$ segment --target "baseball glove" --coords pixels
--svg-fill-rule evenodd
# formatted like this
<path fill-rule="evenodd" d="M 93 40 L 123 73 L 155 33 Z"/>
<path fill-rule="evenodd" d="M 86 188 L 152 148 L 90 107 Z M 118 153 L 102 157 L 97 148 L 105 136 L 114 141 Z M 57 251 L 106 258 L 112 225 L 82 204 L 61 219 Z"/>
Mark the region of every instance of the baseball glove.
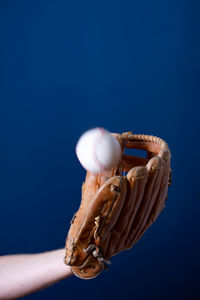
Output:
<path fill-rule="evenodd" d="M 117 167 L 98 174 L 93 174 L 87 171 L 85 182 L 82 187 L 82 199 L 79 209 L 72 219 L 71 224 L 66 241 L 66 255 L 64 259 L 65 264 L 70 266 L 74 274 L 79 277 L 85 279 L 95 278 L 103 269 L 108 268 L 112 256 L 124 250 L 132 248 L 156 219 L 164 208 L 168 190 L 171 180 L 170 160 L 171 156 L 167 143 L 161 139 L 157 137 L 146 135 L 136 135 L 128 132 L 120 134 L 113 134 L 118 140 L 122 149 L 121 161 Z M 146 158 L 125 154 L 125 148 L 138 149 L 147 151 Z"/>

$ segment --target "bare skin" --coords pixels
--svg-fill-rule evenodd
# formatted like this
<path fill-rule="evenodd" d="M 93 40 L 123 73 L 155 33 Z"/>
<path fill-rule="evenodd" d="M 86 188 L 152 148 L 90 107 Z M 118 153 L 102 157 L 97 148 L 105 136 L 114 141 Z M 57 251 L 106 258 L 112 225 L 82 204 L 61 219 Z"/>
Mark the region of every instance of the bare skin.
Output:
<path fill-rule="evenodd" d="M 0 257 L 0 300 L 7 299 L 15 299 L 27 295 L 45 288 L 72 275 L 70 268 L 64 264 L 63 259 L 65 254 L 63 248 L 58 250 L 36 254 L 27 254 L 11 255 L 7 255 Z"/>

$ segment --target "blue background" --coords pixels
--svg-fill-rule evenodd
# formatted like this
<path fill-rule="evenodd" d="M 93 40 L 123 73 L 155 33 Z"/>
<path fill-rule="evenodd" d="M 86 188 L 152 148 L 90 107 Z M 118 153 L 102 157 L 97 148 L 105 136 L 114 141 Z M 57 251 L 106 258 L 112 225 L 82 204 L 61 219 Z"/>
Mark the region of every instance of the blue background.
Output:
<path fill-rule="evenodd" d="M 138 244 L 132 249 L 113 257 L 110 272 L 104 272 L 95 279 L 86 281 L 73 277 L 65 280 L 45 290 L 27 297 L 27 299 L 140 299 L 199 299 L 199 254 L 200 250 L 199 235 L 199 212 L 200 208 L 199 185 L 199 90 L 200 68 L 199 1 L 147 1 L 63 1 L 15 1 L 1 0 L 0 5 L 0 203 L 0 254 L 33 253 L 51 250 L 63 247 L 72 215 L 78 208 L 81 195 L 81 187 L 85 174 L 75 155 L 74 149 L 79 136 L 90 127 L 101 126 L 111 131 L 120 132 L 131 130 L 136 133 L 152 134 L 164 138 L 170 146 L 172 154 L 173 183 L 170 189 L 166 208 L 156 222 L 145 234 Z"/>

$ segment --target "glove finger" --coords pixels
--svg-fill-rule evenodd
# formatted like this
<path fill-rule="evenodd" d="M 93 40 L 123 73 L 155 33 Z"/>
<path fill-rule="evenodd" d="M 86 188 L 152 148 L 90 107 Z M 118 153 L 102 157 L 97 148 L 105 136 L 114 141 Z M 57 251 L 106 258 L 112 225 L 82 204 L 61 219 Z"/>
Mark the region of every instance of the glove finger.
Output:
<path fill-rule="evenodd" d="M 138 209 L 141 201 L 144 188 L 147 178 L 147 171 L 145 167 L 134 167 L 129 172 L 129 176 L 131 179 L 128 185 L 128 189 L 125 201 L 124 200 L 124 205 L 120 213 L 117 223 L 113 229 L 108 248 L 109 257 L 110 256 L 117 253 L 124 249 L 124 242 L 129 233 L 130 228 L 130 224 L 132 223 Z"/>
<path fill-rule="evenodd" d="M 157 218 L 164 208 L 167 197 L 168 184 L 170 173 L 170 157 L 169 157 L 166 162 L 160 186 L 159 192 L 157 196 L 156 200 L 147 220 L 145 225 L 138 236 L 136 242 L 138 241 L 143 234 L 147 229 L 148 227 L 152 225 L 152 224 Z"/>
<path fill-rule="evenodd" d="M 141 225 L 143 220 L 154 191 L 156 179 L 157 177 L 159 172 L 157 167 L 159 163 L 159 159 L 156 157 L 154 157 L 149 161 L 148 166 L 148 179 L 145 186 L 142 200 L 139 208 L 131 226 L 130 231 L 128 237 L 125 242 L 126 246 L 126 248 L 130 248 L 133 246 L 133 242 L 136 235 Z"/>
<path fill-rule="evenodd" d="M 138 237 L 141 233 L 146 224 L 148 219 L 156 200 L 159 193 L 160 187 L 161 182 L 164 170 L 164 160 L 163 160 L 159 157 L 153 157 L 149 162 L 147 165 L 147 168 L 149 175 L 148 181 L 152 177 L 151 185 L 146 187 L 144 196 L 144 200 L 143 205 L 141 205 L 137 218 L 137 224 L 134 229 L 135 229 L 135 231 L 130 240 L 129 247 L 132 247 L 135 243 Z"/>
<path fill-rule="evenodd" d="M 81 266 L 89 254 L 83 251 L 86 249 L 92 244 L 95 244 L 99 247 L 103 247 L 103 243 L 106 239 L 109 232 L 115 224 L 119 214 L 125 198 L 126 192 L 126 179 L 120 176 L 116 176 L 109 179 L 102 185 L 88 204 L 87 209 L 80 208 L 77 215 L 74 221 L 70 228 L 68 235 L 66 247 L 66 253 L 65 264 L 72 266 Z M 96 236 L 96 240 L 94 239 L 94 235 Z"/>
<path fill-rule="evenodd" d="M 100 246 L 104 253 L 109 257 L 108 253 L 107 252 L 107 247 L 109 243 L 110 237 L 111 239 L 111 234 L 119 217 L 119 215 L 124 204 L 125 198 L 127 191 L 127 182 L 126 178 L 119 176 L 110 179 L 111 182 L 115 182 L 111 179 L 118 178 L 119 182 L 118 184 L 111 185 L 111 188 L 115 187 L 114 188 L 116 194 L 114 199 L 113 200 L 113 204 L 111 201 L 109 204 L 106 193 L 104 196 L 102 193 L 102 200 L 104 197 L 105 201 L 105 205 L 100 217 L 100 224 L 96 234 L 97 238 L 95 242 L 96 245 Z M 117 189 L 119 185 L 120 189 Z"/>

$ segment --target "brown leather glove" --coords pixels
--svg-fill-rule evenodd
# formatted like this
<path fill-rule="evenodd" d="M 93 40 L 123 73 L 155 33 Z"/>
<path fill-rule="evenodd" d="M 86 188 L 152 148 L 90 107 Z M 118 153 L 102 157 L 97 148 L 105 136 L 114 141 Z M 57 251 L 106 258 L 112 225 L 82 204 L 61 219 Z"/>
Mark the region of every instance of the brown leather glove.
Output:
<path fill-rule="evenodd" d="M 105 268 L 110 264 L 110 258 L 114 255 L 124 250 L 131 248 L 141 237 L 147 229 L 153 223 L 164 208 L 167 196 L 168 186 L 171 181 L 171 176 L 170 161 L 171 155 L 167 143 L 161 139 L 153 136 L 143 135 L 135 135 L 130 132 L 121 134 L 112 134 L 117 138 L 121 145 L 122 149 L 122 160 L 116 168 L 97 174 L 87 173 L 85 182 L 82 188 L 82 198 L 80 207 L 77 213 L 73 217 L 66 241 L 66 255 L 64 259 L 65 264 L 70 266 L 74 274 L 81 278 L 88 279 L 96 277 Z M 125 148 L 140 149 L 147 151 L 147 158 L 124 154 Z"/>

